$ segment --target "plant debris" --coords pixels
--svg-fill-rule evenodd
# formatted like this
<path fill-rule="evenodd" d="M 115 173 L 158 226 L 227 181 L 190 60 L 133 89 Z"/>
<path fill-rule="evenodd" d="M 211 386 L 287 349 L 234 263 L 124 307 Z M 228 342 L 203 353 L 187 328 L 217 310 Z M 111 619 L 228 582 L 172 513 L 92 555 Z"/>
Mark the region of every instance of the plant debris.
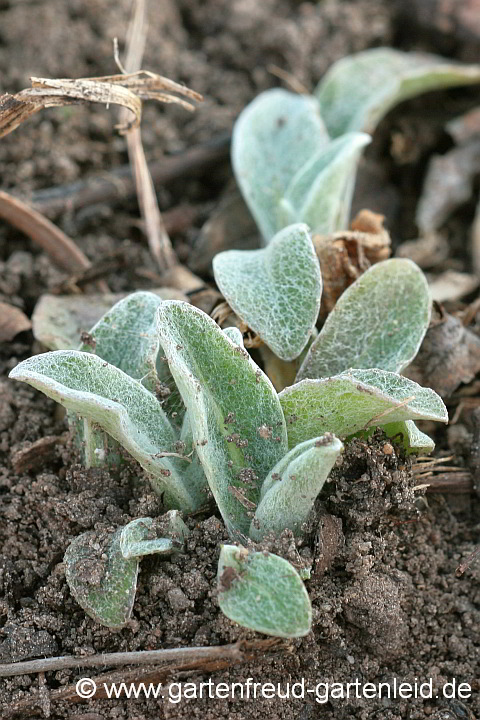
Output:
<path fill-rule="evenodd" d="M 116 104 L 128 109 L 134 116 L 132 120 L 116 125 L 120 135 L 140 126 L 142 110 L 142 100 L 155 100 L 166 103 L 176 103 L 188 110 L 193 110 L 194 106 L 182 97 L 197 101 L 204 99 L 199 93 L 152 72 L 142 70 L 135 73 L 88 78 L 62 79 L 31 78 L 32 87 L 21 91 L 15 95 L 6 94 L 0 97 L 0 137 L 7 135 L 36 113 L 45 108 L 91 103 Z"/>

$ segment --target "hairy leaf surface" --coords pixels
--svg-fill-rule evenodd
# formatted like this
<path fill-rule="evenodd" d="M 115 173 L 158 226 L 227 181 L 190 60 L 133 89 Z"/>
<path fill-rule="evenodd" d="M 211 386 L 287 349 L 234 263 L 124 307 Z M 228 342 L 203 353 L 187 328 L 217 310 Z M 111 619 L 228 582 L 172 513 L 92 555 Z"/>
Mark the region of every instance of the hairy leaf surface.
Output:
<path fill-rule="evenodd" d="M 292 93 L 282 89 L 273 89 L 262 93 L 244 109 L 235 123 L 232 140 L 232 163 L 237 181 L 266 243 L 282 228 L 300 219 L 293 216 L 293 210 L 281 202 L 295 174 L 328 143 L 329 139 L 319 112 L 319 107 L 315 98 Z"/>
<path fill-rule="evenodd" d="M 340 297 L 316 339 L 312 344 L 298 373 L 297 379 L 331 377 L 351 368 L 377 368 L 398 373 L 409 364 L 417 353 L 430 321 L 431 301 L 425 276 L 415 263 L 406 259 L 392 259 L 375 264 L 351 285 Z"/>
<path fill-rule="evenodd" d="M 320 267 L 306 224 L 294 224 L 277 233 L 266 249 L 247 251 L 229 250 L 216 255 L 213 261 L 215 279 L 226 300 L 235 312 L 251 329 L 255 331 L 277 356 L 284 360 L 291 360 L 297 357 L 306 345 L 314 327 L 319 312 L 322 287 Z"/>
<path fill-rule="evenodd" d="M 151 517 L 135 519 L 129 523 L 121 530 L 120 539 L 120 551 L 125 559 L 136 558 L 151 554 L 169 555 L 180 546 L 170 538 L 162 538 L 156 537 L 155 530 L 155 523 Z"/>
<path fill-rule="evenodd" d="M 425 419 L 448 422 L 448 415 L 444 403 L 434 391 L 395 373 L 375 369 L 371 370 L 352 370 L 330 378 L 314 380 L 304 380 L 282 391 L 279 396 L 287 424 L 289 448 L 294 448 L 297 444 L 331 431 L 340 438 L 345 438 L 371 426 L 379 426 L 408 420 Z"/>
<path fill-rule="evenodd" d="M 293 448 L 273 469 L 266 479 L 262 488 L 262 496 L 250 528 L 250 537 L 258 542 L 270 533 L 278 534 L 285 529 L 290 529 L 296 535 L 301 535 L 302 527 L 306 521 L 321 490 L 343 446 L 341 442 L 330 432 L 323 436 L 301 443 Z"/>
<path fill-rule="evenodd" d="M 175 457 L 162 456 L 163 453 L 176 452 L 177 437 L 159 402 L 147 389 L 122 371 L 93 355 L 77 351 L 57 351 L 28 358 L 11 371 L 10 377 L 29 383 L 70 410 L 96 423 L 123 446 L 152 476 L 152 483 L 157 493 L 165 495 L 164 499 L 167 505 L 192 510 L 204 501 L 200 488 L 185 485 L 183 474 L 186 462 Z"/>
<path fill-rule="evenodd" d="M 284 205 L 291 208 L 291 216 L 295 222 L 306 222 L 314 232 L 325 234 L 344 229 L 348 223 L 358 161 L 364 147 L 371 142 L 370 136 L 364 133 L 349 133 L 330 142 L 319 150 L 294 176 L 285 194 Z"/>
<path fill-rule="evenodd" d="M 310 631 L 312 619 L 311 604 L 305 587 L 298 573 L 288 561 L 276 555 L 260 552 L 249 552 L 245 549 L 230 545 L 224 545 L 221 550 L 218 569 L 218 601 L 221 609 L 228 618 L 247 628 L 269 635 L 288 638 L 305 636 Z"/>
<path fill-rule="evenodd" d="M 389 423 L 382 427 L 388 436 L 393 439 L 400 439 L 407 454 L 420 454 L 425 455 L 431 453 L 435 447 L 434 441 L 426 434 L 419 430 L 419 429 L 411 419 L 403 422 Z"/>
<path fill-rule="evenodd" d="M 124 372 L 131 377 L 141 382 L 149 389 L 154 389 L 157 378 L 156 368 L 157 356 L 161 350 L 155 320 L 156 312 L 162 301 L 160 297 L 151 292 L 139 291 L 129 295 L 115 304 L 97 323 L 90 331 L 91 342 L 81 345 L 80 350 L 93 353 Z"/>
<path fill-rule="evenodd" d="M 271 383 L 242 347 L 233 342 L 205 313 L 186 303 L 167 301 L 158 310 L 158 325 L 161 343 L 168 360 L 171 371 L 185 401 L 196 450 L 203 466 L 206 477 L 230 533 L 236 535 L 249 532 L 250 516 L 258 500 L 261 484 L 271 468 L 288 451 L 285 422 L 278 397 Z M 271 428 L 263 433 L 262 428 Z"/>
<path fill-rule="evenodd" d="M 127 623 L 131 615 L 136 591 L 139 562 L 138 558 L 124 559 L 120 547 L 121 530 L 117 530 L 111 537 L 106 547 L 99 547 L 98 538 L 95 532 L 84 533 L 73 540 L 67 549 L 64 558 L 66 579 L 72 594 L 85 612 L 97 622 L 112 628 L 121 628 Z"/>
<path fill-rule="evenodd" d="M 386 47 L 379 47 L 351 55 L 336 62 L 327 72 L 315 90 L 315 94 L 319 101 L 323 119 L 332 137 L 337 137 L 349 131 L 362 131 L 373 133 L 378 123 L 391 108 L 402 101 L 428 91 L 480 82 L 480 65 L 464 65 L 433 55 L 411 52 L 407 53 Z"/>

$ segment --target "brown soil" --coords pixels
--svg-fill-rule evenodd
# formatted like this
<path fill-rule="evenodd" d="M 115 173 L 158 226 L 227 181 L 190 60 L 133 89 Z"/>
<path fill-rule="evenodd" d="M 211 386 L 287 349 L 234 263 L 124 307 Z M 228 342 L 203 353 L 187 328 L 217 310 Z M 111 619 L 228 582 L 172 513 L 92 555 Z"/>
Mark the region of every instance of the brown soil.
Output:
<path fill-rule="evenodd" d="M 315 554 L 314 574 L 307 585 L 314 609 L 313 632 L 307 637 L 228 669 L 174 673 L 171 681 L 257 682 L 294 683 L 304 678 L 307 688 L 322 682 L 425 682 L 432 678 L 433 699 L 334 700 L 319 705 L 311 693 L 304 699 L 185 699 L 176 705 L 165 700 L 91 700 L 83 704 L 47 699 L 63 688 L 105 669 L 49 672 L 43 679 L 34 674 L 5 679 L 0 684 L 1 717 L 46 717 L 77 720 L 175 718 L 308 718 L 457 719 L 480 717 L 479 649 L 480 613 L 480 565 L 473 563 L 460 579 L 455 568 L 473 552 L 478 536 L 478 501 L 469 495 L 431 495 L 424 499 L 408 463 L 377 434 L 369 444 L 351 443 L 321 503 L 317 523 L 300 554 Z M 260 637 L 244 631 L 221 615 L 216 600 L 216 566 L 220 544 L 228 538 L 218 515 L 187 518 L 191 531 L 185 552 L 173 561 L 143 560 L 132 623 L 116 633 L 91 621 L 72 598 L 65 581 L 62 559 L 70 540 L 86 530 L 116 528 L 134 518 L 163 512 L 141 471 L 134 463 L 119 476 L 82 469 L 65 435 L 66 425 L 54 403 L 30 388 L 7 380 L 9 370 L 38 349 L 29 331 L 0 347 L 0 550 L 0 663 L 63 655 L 192 646 L 211 646 Z M 266 69 L 270 63 L 285 68 L 311 89 L 331 62 L 346 54 L 380 44 L 389 44 L 435 51 L 439 33 L 428 33 L 420 21 L 410 29 L 394 4 L 375 0 L 325 0 L 316 4 L 283 0 L 167 0 L 149 5 L 150 28 L 144 65 L 204 93 L 206 100 L 193 116 L 178 108 L 145 107 L 142 137 L 149 160 L 228 133 L 237 114 L 258 92 L 278 82 Z M 14 92 L 28 86 L 28 77 L 94 76 L 114 72 L 110 39 L 124 36 L 131 4 L 125 0 L 0 1 L 0 92 Z M 379 127 L 360 176 L 355 206 L 385 212 L 395 241 L 414 237 L 413 214 L 427 157 L 448 147 L 443 128 L 446 119 L 472 106 L 475 90 L 460 90 L 405 104 Z M 115 114 L 96 109 L 48 110 L 0 142 L 1 187 L 26 196 L 46 187 L 61 186 L 127 163 L 125 140 L 114 133 Z M 151 260 L 139 228 L 135 202 L 115 208 L 100 204 L 57 220 L 94 262 L 123 247 L 129 260 L 107 279 L 112 292 L 150 286 L 140 271 L 151 268 Z M 25 238 L 3 224 L 0 228 L 0 301 L 9 301 L 30 315 L 38 296 L 66 277 Z M 187 261 L 201 226 L 232 179 L 227 162 L 199 178 L 182 180 L 158 191 L 164 211 L 185 203 L 196 209 L 193 225 L 172 234 L 180 256 Z M 444 26 L 440 50 L 471 61 L 480 44 L 473 30 L 464 42 L 454 22 L 447 42 Z M 455 269 L 469 269 L 461 246 L 472 208 L 467 207 L 452 220 L 450 232 L 458 248 Z M 30 466 L 19 466 L 18 453 L 45 436 L 58 437 Z M 440 689 L 453 678 L 472 687 L 470 699 L 445 700 Z M 277 547 L 288 558 L 297 552 L 286 536 Z M 394 133 L 403 137 L 404 154 L 391 153 Z M 437 434 L 439 447 L 448 450 L 445 432 Z"/>

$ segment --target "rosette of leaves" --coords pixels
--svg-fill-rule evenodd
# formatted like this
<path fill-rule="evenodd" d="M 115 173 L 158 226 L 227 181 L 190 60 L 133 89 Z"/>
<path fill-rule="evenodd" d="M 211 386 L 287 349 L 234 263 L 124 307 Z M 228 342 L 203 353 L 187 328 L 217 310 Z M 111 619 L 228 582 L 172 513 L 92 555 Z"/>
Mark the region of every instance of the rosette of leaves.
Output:
<path fill-rule="evenodd" d="M 16 366 L 10 377 L 27 382 L 100 428 L 123 446 L 148 472 L 165 505 L 189 512 L 203 504 L 205 483 L 209 486 L 232 538 L 243 546 L 249 538 L 257 541 L 288 528 L 299 537 L 346 439 L 377 424 L 398 433 L 415 419 L 446 421 L 446 410 L 438 395 L 400 376 L 398 372 L 412 357 L 428 325 L 430 303 L 422 273 L 410 261 L 392 260 L 374 267 L 351 287 L 330 324 L 337 322 L 340 329 L 354 306 L 356 319 L 365 314 L 355 333 L 359 347 L 364 347 L 365 369 L 331 365 L 332 377 L 306 377 L 278 395 L 269 379 L 245 350 L 239 330 L 222 331 L 208 315 L 185 302 L 165 301 L 156 305 L 147 354 L 142 351 L 138 358 L 151 358 L 161 350 L 187 410 L 181 430 L 171 423 L 159 400 L 143 383 L 155 373 L 153 359 L 138 372 L 129 364 L 130 374 L 94 354 L 81 351 L 57 351 L 33 357 Z M 272 554 L 248 553 L 238 549 L 223 552 L 219 577 L 219 603 L 226 614 L 247 627 L 278 636 L 296 636 L 308 633 L 310 612 L 303 582 L 293 566 L 285 573 L 285 560 Z M 84 587 L 75 580 L 78 556 L 84 565 L 90 540 L 81 540 L 67 553 L 67 578 L 74 594 L 94 618 L 117 626 L 120 617 L 127 617 L 134 592 L 126 593 L 126 588 L 134 585 L 141 548 L 154 547 L 142 536 L 133 554 L 123 555 L 122 534 L 113 536 L 98 588 Z M 305 357 L 305 367 L 315 367 L 324 341 L 329 370 L 335 338 L 345 363 L 350 363 L 344 336 L 328 327 L 318 336 Z M 382 294 L 371 289 L 383 284 L 396 289 L 397 296 L 404 299 L 406 288 L 420 308 L 414 314 L 400 302 L 388 314 Z M 124 349 L 124 357 L 129 359 L 136 346 L 143 347 L 133 329 L 129 332 L 119 323 Z M 264 591 L 268 594 L 269 623 L 255 600 L 266 576 L 272 579 Z M 379 369 L 369 369 L 381 347 Z M 398 332 L 390 332 L 384 323 L 390 323 Z M 377 322 L 382 311 L 385 315 L 383 323 Z"/>
<path fill-rule="evenodd" d="M 232 164 L 238 185 L 257 224 L 266 249 L 255 251 L 227 251 L 216 255 L 213 264 L 215 279 L 230 306 L 241 320 L 256 333 L 277 356 L 284 360 L 296 359 L 306 346 L 312 330 L 311 319 L 313 299 L 319 304 L 321 289 L 316 285 L 315 296 L 302 291 L 307 275 L 310 285 L 316 283 L 312 257 L 304 264 L 299 258 L 308 248 L 299 249 L 299 223 L 306 224 L 313 233 L 326 234 L 347 228 L 358 162 L 378 123 L 391 108 L 402 101 L 431 90 L 480 82 L 480 65 L 461 65 L 433 55 L 403 52 L 386 47 L 368 50 L 339 60 L 327 72 L 312 95 L 300 95 L 278 88 L 264 91 L 244 109 L 235 123 L 232 140 Z M 264 268 L 289 268 L 288 273 L 273 271 L 270 275 Z"/>
<path fill-rule="evenodd" d="M 341 60 L 329 70 L 312 97 L 275 89 L 262 94 L 242 112 L 233 130 L 232 159 L 237 180 L 262 234 L 265 247 L 257 251 L 220 253 L 213 262 L 216 281 L 235 313 L 283 360 L 297 359 L 299 370 L 295 384 L 277 394 L 269 379 L 246 352 L 237 329 L 222 331 L 207 315 L 185 303 L 155 299 L 148 293 L 136 293 L 114 307 L 91 331 L 88 344 L 79 350 L 50 352 L 19 363 L 10 376 L 29 383 L 65 406 L 81 422 L 87 462 L 104 462 L 107 448 L 118 443 L 142 465 L 165 506 L 190 512 L 202 506 L 208 486 L 236 545 L 221 550 L 218 578 L 219 605 L 228 617 L 248 628 L 283 637 L 298 637 L 310 631 L 311 607 L 303 582 L 293 566 L 273 554 L 245 550 L 246 540 L 258 541 L 288 528 L 298 538 L 345 440 L 380 425 L 390 437 L 401 437 L 407 452 L 430 451 L 434 443 L 414 425 L 417 418 L 447 422 L 446 409 L 438 395 L 399 375 L 415 356 L 428 326 L 431 302 L 423 273 L 410 261 L 390 260 L 372 267 L 343 294 L 315 340 L 313 335 L 322 293 L 321 273 L 308 230 L 325 233 L 344 228 L 348 218 L 358 160 L 379 120 L 398 102 L 428 90 L 480 81 L 480 67 L 448 63 L 439 58 L 380 48 Z M 138 519 L 106 539 L 101 559 L 91 552 L 99 545 L 83 535 L 72 544 L 66 554 L 67 579 L 74 595 L 92 617 L 114 628 L 127 622 L 134 598 L 139 556 L 163 550 L 169 538 L 150 537 L 150 519 Z M 179 392 L 186 409 L 181 427 L 159 391 L 165 380 Z M 84 568 L 97 569 L 90 579 Z M 168 369 L 159 359 L 166 356 Z"/>

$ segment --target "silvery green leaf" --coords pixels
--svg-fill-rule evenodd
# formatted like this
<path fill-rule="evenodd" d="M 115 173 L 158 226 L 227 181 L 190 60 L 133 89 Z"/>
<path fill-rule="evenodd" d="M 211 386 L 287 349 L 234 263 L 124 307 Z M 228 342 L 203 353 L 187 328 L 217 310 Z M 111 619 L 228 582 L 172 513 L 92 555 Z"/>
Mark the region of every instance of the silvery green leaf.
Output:
<path fill-rule="evenodd" d="M 81 344 L 79 350 L 92 353 L 123 371 L 131 377 L 143 383 L 150 391 L 154 391 L 158 380 L 156 369 L 157 358 L 161 350 L 155 325 L 155 313 L 162 300 L 155 293 L 139 291 L 121 299 L 107 311 L 88 333 L 88 341 Z M 116 465 L 120 456 L 114 440 L 86 420 L 73 417 L 78 441 L 86 467 Z"/>
<path fill-rule="evenodd" d="M 371 137 L 364 133 L 349 133 L 330 142 L 319 150 L 295 175 L 285 193 L 285 201 L 292 209 L 293 221 L 306 222 L 315 233 L 326 234 L 344 229 L 348 223 L 357 166 L 360 155 L 364 147 L 371 142 Z"/>
<path fill-rule="evenodd" d="M 123 446 L 142 466 L 152 477 L 152 485 L 158 494 L 164 494 L 164 501 L 168 505 L 192 510 L 202 504 L 203 498 L 200 488 L 186 485 L 182 474 L 187 462 L 168 454 L 176 452 L 176 443 L 178 439 L 160 404 L 147 389 L 120 370 L 91 354 L 68 350 L 48 353 L 32 357 L 22 362 L 11 371 L 10 377 L 30 384 L 75 413 L 97 424 Z"/>
<path fill-rule="evenodd" d="M 250 537 L 257 542 L 270 533 L 278 534 L 285 529 L 290 529 L 297 536 L 301 535 L 302 529 L 325 482 L 338 456 L 343 449 L 343 445 L 331 432 L 320 437 L 298 444 L 271 470 L 262 487 L 261 499 L 250 528 Z"/>
<path fill-rule="evenodd" d="M 230 340 L 244 349 L 243 333 L 236 327 L 232 326 L 224 329 L 223 331 Z"/>
<path fill-rule="evenodd" d="M 99 538 L 96 532 L 87 532 L 77 537 L 68 547 L 64 557 L 66 579 L 73 596 L 86 613 L 97 622 L 112 628 L 122 628 L 128 621 L 132 611 L 136 590 L 139 563 L 138 558 L 124 559 L 120 547 L 121 530 L 118 530 L 108 538 Z"/>
<path fill-rule="evenodd" d="M 244 627 L 269 635 L 288 638 L 305 636 L 310 631 L 312 619 L 311 604 L 305 587 L 298 573 L 288 561 L 276 555 L 260 552 L 250 552 L 245 549 L 230 545 L 224 545 L 221 550 L 218 569 L 218 600 L 221 610 L 228 618 Z"/>
<path fill-rule="evenodd" d="M 433 440 L 427 435 L 418 429 L 418 428 L 412 420 L 407 420 L 402 422 L 388 423 L 382 427 L 388 437 L 399 440 L 404 447 L 407 454 L 412 454 L 412 453 L 425 455 L 430 453 L 434 450 L 435 444 Z"/>
<path fill-rule="evenodd" d="M 173 539 L 179 543 L 183 543 L 189 535 L 190 531 L 181 517 L 181 512 L 177 510 L 170 510 L 157 520 L 157 527 L 160 526 L 161 534 Z"/>
<path fill-rule="evenodd" d="M 354 282 L 340 297 L 306 356 L 297 376 L 297 381 L 309 378 L 331 377 L 351 368 L 377 368 L 398 373 L 411 362 L 417 353 L 429 324 L 431 311 L 431 301 L 425 276 L 415 263 L 407 259 L 392 259 L 375 264 Z"/>
<path fill-rule="evenodd" d="M 129 523 L 121 530 L 120 539 L 120 550 L 124 559 L 138 558 L 146 555 L 153 554 L 169 555 L 176 550 L 178 550 L 179 545 L 170 538 L 161 538 L 156 536 L 155 523 L 151 517 L 135 519 Z"/>
<path fill-rule="evenodd" d="M 480 82 L 480 65 L 467 65 L 455 63 L 438 56 L 413 52 L 407 53 L 386 47 L 379 47 L 348 56 L 336 62 L 327 72 L 315 90 L 315 95 L 319 101 L 322 115 L 328 130 L 332 137 L 337 137 L 349 131 L 362 131 L 373 133 L 378 123 L 393 106 L 407 99 L 428 91 L 455 86 L 472 84 Z"/>
<path fill-rule="evenodd" d="M 296 358 L 306 345 L 315 325 L 320 306 L 322 283 L 319 263 L 306 225 L 295 223 L 278 232 L 267 247 L 263 249 L 248 251 L 229 250 L 216 255 L 213 261 L 215 279 L 226 300 L 235 312 L 271 349 L 280 358 L 287 361 Z"/>
<path fill-rule="evenodd" d="M 198 504 L 205 505 L 208 500 L 208 484 L 202 464 L 199 457 L 193 435 L 193 430 L 190 421 L 190 414 L 186 411 L 184 417 L 180 436 L 180 440 L 177 446 L 180 453 L 185 456 L 191 461 L 187 466 L 183 473 L 184 480 L 187 485 L 192 485 L 197 488 L 203 500 Z"/>
<path fill-rule="evenodd" d="M 79 417 L 75 412 L 68 412 L 68 423 L 73 432 L 77 448 L 81 452 L 82 460 L 86 468 L 97 467 L 119 467 L 124 461 L 119 443 L 101 429 L 98 424 L 84 417 Z"/>
<path fill-rule="evenodd" d="M 111 307 L 121 299 L 126 297 L 126 293 L 100 293 L 96 294 L 63 296 L 45 294 L 41 296 L 35 307 L 32 319 L 33 331 L 35 338 L 50 350 L 77 349 L 79 344 L 82 331 L 89 331 Z M 151 291 L 162 299 L 169 299 L 186 300 L 185 296 L 180 291 L 169 288 L 152 289 Z"/>
<path fill-rule="evenodd" d="M 242 111 L 234 126 L 232 141 L 232 162 L 236 178 L 246 201 L 266 242 L 285 226 L 299 220 L 293 216 L 293 210 L 283 199 L 287 189 L 297 172 L 328 143 L 329 139 L 319 112 L 319 105 L 313 97 L 295 94 L 282 89 L 273 89 L 262 93 Z"/>
<path fill-rule="evenodd" d="M 158 310 L 160 341 L 168 360 L 172 373 L 186 404 L 196 449 L 209 483 L 230 534 L 248 533 L 251 511 L 255 509 L 261 484 L 271 468 L 287 451 L 286 427 L 278 397 L 271 383 L 243 348 L 231 341 L 209 316 L 187 303 L 167 301 Z"/>
<path fill-rule="evenodd" d="M 161 348 L 159 343 L 155 320 L 156 312 L 162 301 L 158 296 L 150 292 L 140 291 L 131 294 L 117 302 L 94 326 L 89 333 L 91 337 L 88 344 L 82 344 L 79 349 L 85 352 L 91 352 L 124 372 L 131 377 L 143 383 L 150 390 L 154 389 L 157 378 L 156 368 L 157 358 Z"/>
<path fill-rule="evenodd" d="M 443 422 L 449 421 L 447 411 L 441 398 L 431 389 L 422 387 L 416 383 L 398 374 L 377 369 L 369 370 L 359 369 L 346 372 L 331 378 L 302 381 L 282 391 L 279 396 L 287 424 L 289 448 L 293 448 L 298 444 L 330 431 L 342 439 L 373 426 L 379 426 L 407 420 L 425 419 Z"/>

